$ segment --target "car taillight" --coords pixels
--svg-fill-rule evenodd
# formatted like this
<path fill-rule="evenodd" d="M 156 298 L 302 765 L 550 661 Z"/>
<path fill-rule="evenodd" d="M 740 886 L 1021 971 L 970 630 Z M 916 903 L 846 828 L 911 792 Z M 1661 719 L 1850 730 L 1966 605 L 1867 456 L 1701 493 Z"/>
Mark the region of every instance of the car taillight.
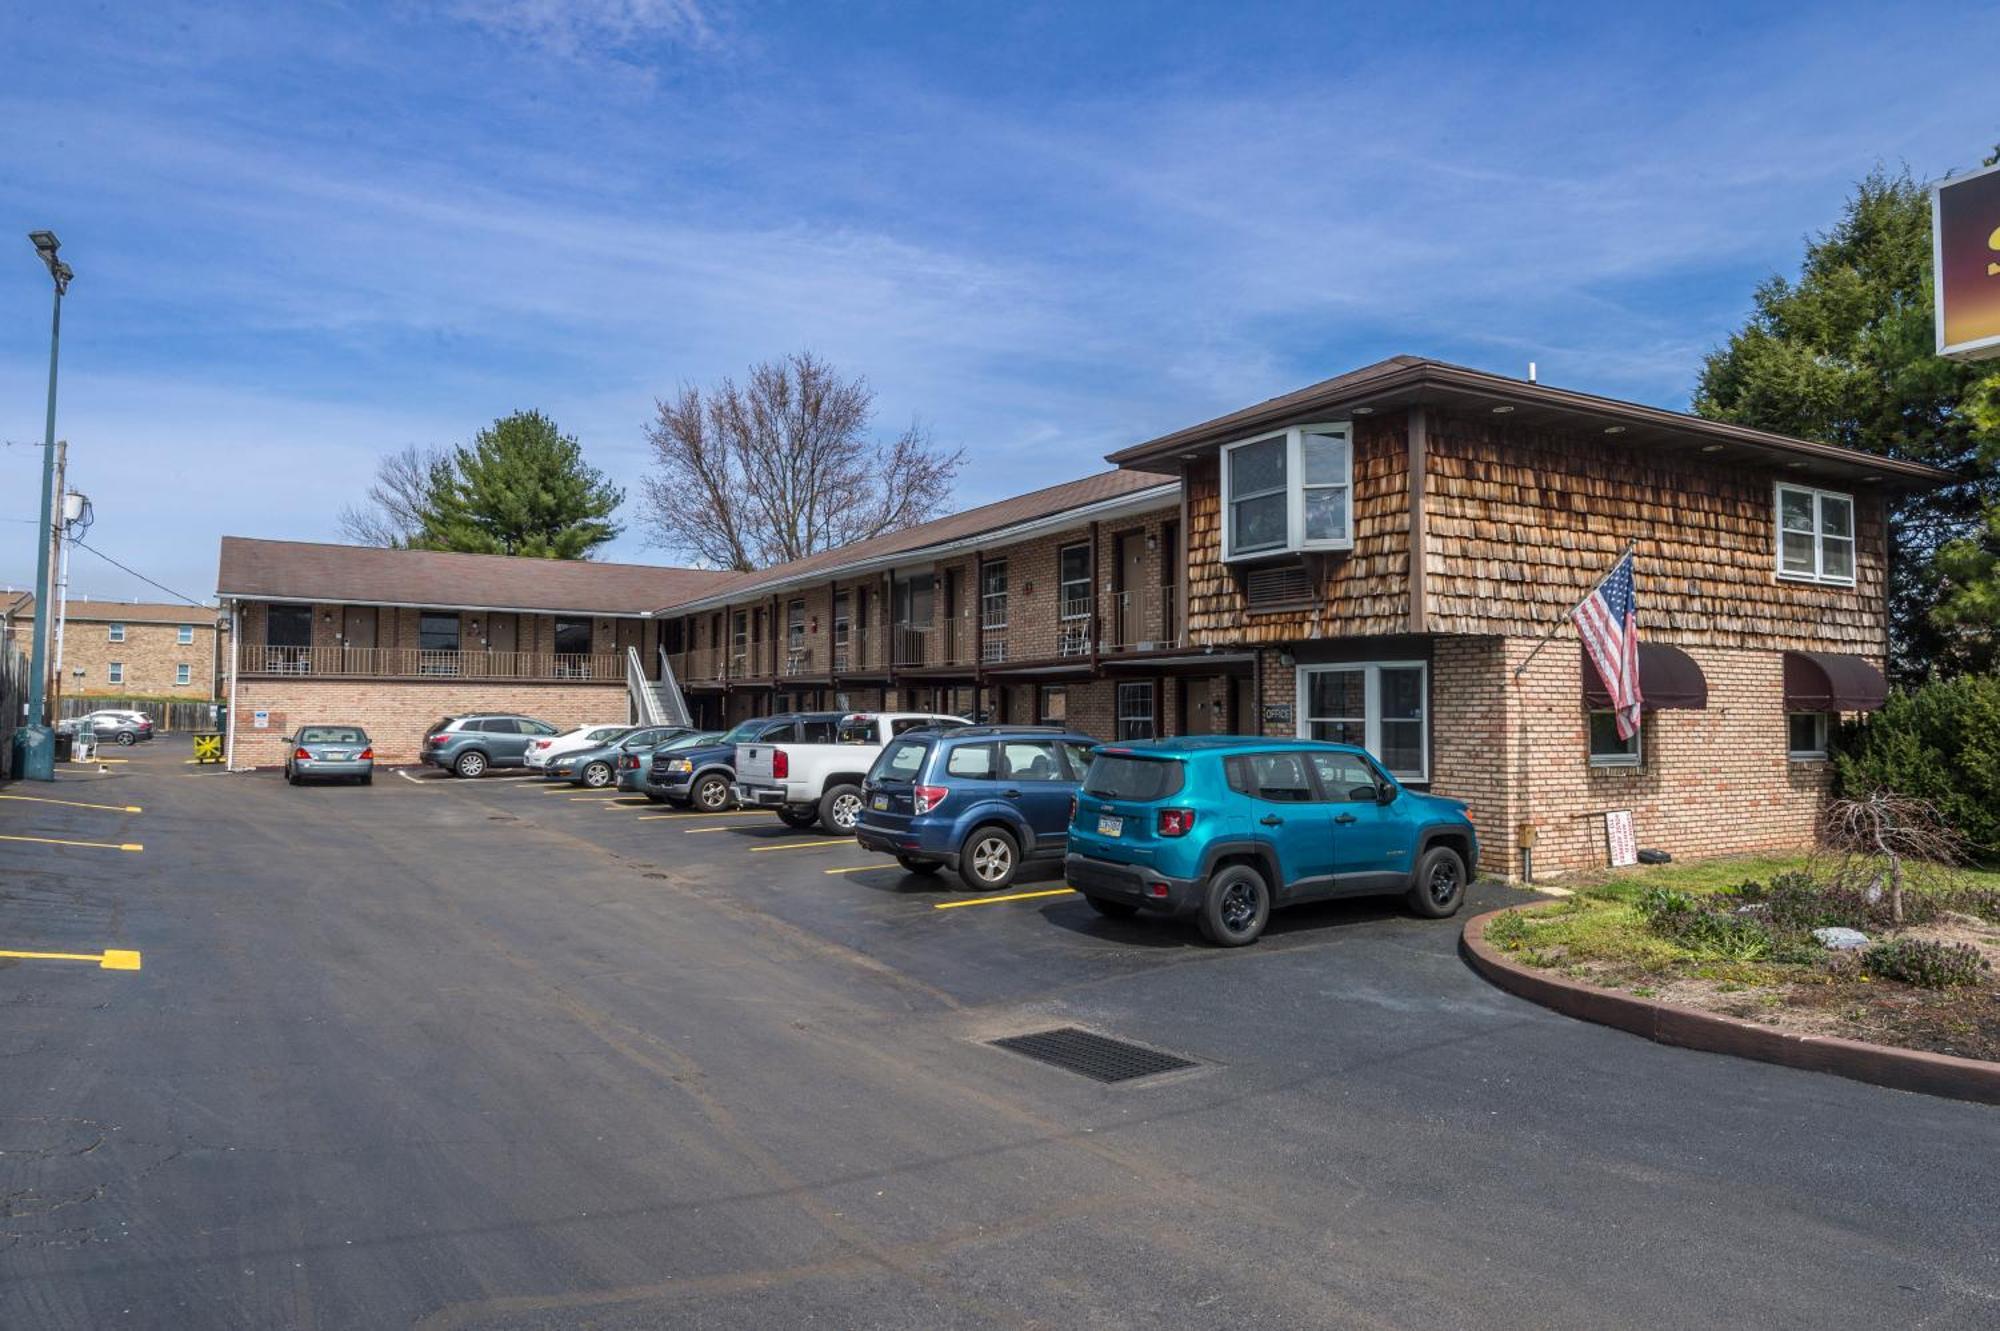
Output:
<path fill-rule="evenodd" d="M 360 760 L 368 760 L 372 761 L 374 757 L 372 747 L 367 747 L 356 756 Z"/>
<path fill-rule="evenodd" d="M 1194 810 L 1183 808 L 1163 808 L 1158 811 L 1157 826 L 1158 834 L 1163 837 L 1178 837 L 1186 835 L 1191 830 L 1195 823 L 1196 814 Z"/>
<path fill-rule="evenodd" d="M 1078 798 L 1074 793 L 1069 797 L 1068 820 L 1073 823 L 1076 817 L 1078 809 Z"/>
<path fill-rule="evenodd" d="M 617 766 L 621 769 L 636 769 L 639 765 L 639 758 L 634 755 L 621 755 L 617 761 Z"/>
<path fill-rule="evenodd" d="M 948 795 L 950 788 L 941 786 L 917 785 L 913 787 L 913 809 L 916 814 L 923 814 L 938 808 Z"/>
<path fill-rule="evenodd" d="M 435 746 L 441 746 L 447 743 L 450 738 L 449 733 L 440 733 L 430 737 L 429 742 Z"/>
<path fill-rule="evenodd" d="M 784 779 L 789 777 L 789 764 L 788 755 L 782 749 L 773 749 L 771 757 L 772 776 L 777 779 Z"/>
<path fill-rule="evenodd" d="M 295 750 L 294 759 L 303 760 L 310 760 L 313 756 L 305 747 L 300 747 Z"/>

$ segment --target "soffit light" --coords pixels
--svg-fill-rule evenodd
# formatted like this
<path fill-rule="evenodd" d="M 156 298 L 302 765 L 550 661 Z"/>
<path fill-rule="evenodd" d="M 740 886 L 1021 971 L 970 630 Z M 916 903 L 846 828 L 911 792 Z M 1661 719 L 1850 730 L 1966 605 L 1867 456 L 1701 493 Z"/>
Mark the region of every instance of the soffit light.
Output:
<path fill-rule="evenodd" d="M 1701 451 L 1705 453 L 1714 453 L 1722 451 L 1725 446 L 1718 443 L 1710 443 L 1702 446 Z"/>
<path fill-rule="evenodd" d="M 1512 413 L 1516 408 L 1511 405 L 1499 405 L 1491 408 L 1493 414 L 1505 414 Z"/>
<path fill-rule="evenodd" d="M 1603 433 L 1607 435 L 1617 435 L 1626 432 L 1626 427 L 1622 425 L 1612 425 L 1604 428 Z"/>

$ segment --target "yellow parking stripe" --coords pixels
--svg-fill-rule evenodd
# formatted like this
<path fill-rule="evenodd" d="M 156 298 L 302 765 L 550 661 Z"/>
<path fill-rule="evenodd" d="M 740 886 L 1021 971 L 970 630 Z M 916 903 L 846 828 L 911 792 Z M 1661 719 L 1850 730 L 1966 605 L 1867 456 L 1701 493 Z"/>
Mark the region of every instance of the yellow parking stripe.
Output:
<path fill-rule="evenodd" d="M 107 843 L 28 836 L 0 835 L 0 841 L 7 841 L 68 846 L 111 849 L 130 852 L 139 852 L 143 850 L 143 845 L 136 843 Z"/>
<path fill-rule="evenodd" d="M 96 962 L 101 969 L 141 970 L 141 954 L 136 951 L 108 949 L 99 954 L 66 953 L 0 950 L 0 958 L 40 959 Z"/>
<path fill-rule="evenodd" d="M 708 827 L 684 829 L 684 834 L 694 834 L 709 833 L 735 830 L 732 824 Z M 640 818 L 641 822 L 650 819 Z"/>
<path fill-rule="evenodd" d="M 642 798 L 633 798 L 613 800 L 601 806 L 608 809 L 633 808 L 645 808 L 651 806 L 651 802 Z"/>
<path fill-rule="evenodd" d="M 934 909 L 947 909 L 1076 894 L 1075 888 L 1063 888 L 993 896 L 987 896 L 955 901 L 934 903 Z"/>
<path fill-rule="evenodd" d="M 604 792 L 600 791 L 581 795 L 571 795 L 567 798 L 573 801 L 591 801 L 614 800 L 622 797 L 616 792 Z"/>
<path fill-rule="evenodd" d="M 872 864 L 868 865 L 851 866 L 827 869 L 822 872 L 828 875 L 841 875 L 888 867 L 880 864 Z"/>
<path fill-rule="evenodd" d="M 0 795 L 0 800 L 24 801 L 84 808 L 132 813 L 142 813 L 141 805 L 118 805 L 91 803 L 50 798 L 19 795 Z"/>
<path fill-rule="evenodd" d="M 73 759 L 68 761 L 73 765 L 112 764 L 122 764 L 129 763 L 131 759 L 121 758 L 95 758 L 79 760 Z"/>
<path fill-rule="evenodd" d="M 829 838 L 828 840 L 808 842 L 789 842 L 772 845 L 752 847 L 752 853 L 808 848 L 823 849 L 845 845 L 851 847 L 856 843 Z"/>

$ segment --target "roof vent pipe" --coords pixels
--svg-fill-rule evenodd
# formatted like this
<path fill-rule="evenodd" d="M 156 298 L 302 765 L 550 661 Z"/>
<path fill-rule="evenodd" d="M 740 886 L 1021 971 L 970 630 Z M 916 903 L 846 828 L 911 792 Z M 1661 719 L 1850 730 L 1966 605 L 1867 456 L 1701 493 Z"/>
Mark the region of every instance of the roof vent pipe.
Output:
<path fill-rule="evenodd" d="M 1528 362 L 1527 378 L 1528 382 L 1533 383 L 1537 382 L 1537 367 L 1534 361 Z"/>

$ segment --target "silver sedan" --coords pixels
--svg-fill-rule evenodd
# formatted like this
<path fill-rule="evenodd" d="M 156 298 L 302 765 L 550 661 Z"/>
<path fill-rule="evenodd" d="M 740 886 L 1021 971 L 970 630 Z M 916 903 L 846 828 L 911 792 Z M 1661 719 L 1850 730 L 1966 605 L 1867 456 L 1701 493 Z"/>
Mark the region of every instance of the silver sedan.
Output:
<path fill-rule="evenodd" d="M 333 725 L 303 726 L 294 736 L 285 737 L 290 750 L 285 763 L 285 775 L 288 782 L 296 786 L 307 780 L 349 780 L 371 784 L 374 761 L 371 740 L 359 726 Z"/>

